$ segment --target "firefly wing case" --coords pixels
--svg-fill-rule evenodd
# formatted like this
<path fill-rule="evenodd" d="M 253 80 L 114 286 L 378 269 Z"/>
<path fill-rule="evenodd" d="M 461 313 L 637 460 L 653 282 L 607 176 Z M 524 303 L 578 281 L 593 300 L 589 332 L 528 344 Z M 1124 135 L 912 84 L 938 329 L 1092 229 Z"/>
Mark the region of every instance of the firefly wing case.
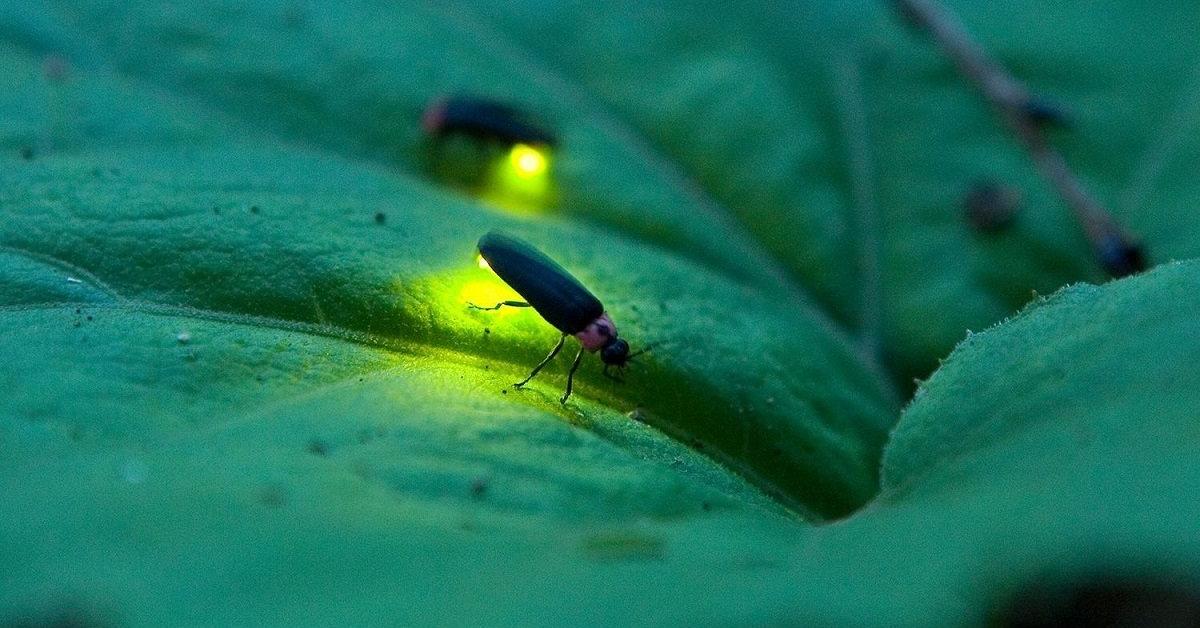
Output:
<path fill-rule="evenodd" d="M 565 334 L 574 334 L 584 329 L 604 312 L 603 304 L 575 278 L 558 264 L 526 242 L 496 231 L 491 231 L 484 235 L 478 242 L 479 252 L 496 274 L 517 292 L 548 322 Z"/>

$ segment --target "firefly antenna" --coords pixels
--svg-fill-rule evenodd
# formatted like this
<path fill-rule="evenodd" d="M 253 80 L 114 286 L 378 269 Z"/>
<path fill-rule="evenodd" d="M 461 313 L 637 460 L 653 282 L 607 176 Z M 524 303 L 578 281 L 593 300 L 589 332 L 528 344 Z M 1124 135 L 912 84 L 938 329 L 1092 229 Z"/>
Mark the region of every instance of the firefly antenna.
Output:
<path fill-rule="evenodd" d="M 665 341 L 659 340 L 647 344 L 642 348 L 628 355 L 628 361 L 633 361 L 633 358 L 651 351 L 656 347 L 662 344 Z"/>

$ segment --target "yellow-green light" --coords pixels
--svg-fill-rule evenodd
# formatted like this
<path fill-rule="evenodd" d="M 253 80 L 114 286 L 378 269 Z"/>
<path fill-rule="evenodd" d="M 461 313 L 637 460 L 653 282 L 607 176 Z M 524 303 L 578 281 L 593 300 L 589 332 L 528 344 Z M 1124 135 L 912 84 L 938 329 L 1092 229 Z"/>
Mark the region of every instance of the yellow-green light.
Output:
<path fill-rule="evenodd" d="M 476 278 L 470 279 L 464 283 L 458 297 L 459 303 L 473 303 L 478 305 L 487 306 L 505 301 L 521 300 L 521 296 L 496 276 L 487 261 L 483 256 L 477 253 L 475 262 L 478 267 L 487 272 L 487 277 L 482 279 Z M 489 312 L 491 316 L 504 317 L 516 313 L 513 308 L 503 308 L 495 312 Z M 471 275 L 478 277 L 477 271 L 471 271 Z"/>
<path fill-rule="evenodd" d="M 544 174 L 548 168 L 547 156 L 537 149 L 526 144 L 516 144 L 510 151 L 509 160 L 517 176 L 523 178 L 532 178 Z"/>
<path fill-rule="evenodd" d="M 517 143 L 500 155 L 493 163 L 486 183 L 480 193 L 480 197 L 494 206 L 516 213 L 524 213 L 543 209 L 551 202 L 552 182 L 554 168 L 552 151 L 548 146 Z"/>

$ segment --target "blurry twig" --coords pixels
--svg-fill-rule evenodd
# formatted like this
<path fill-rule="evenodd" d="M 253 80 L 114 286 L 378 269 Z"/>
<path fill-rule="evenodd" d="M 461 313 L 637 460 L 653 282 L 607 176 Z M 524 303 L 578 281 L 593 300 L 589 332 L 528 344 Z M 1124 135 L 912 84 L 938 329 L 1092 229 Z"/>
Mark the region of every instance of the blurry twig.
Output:
<path fill-rule="evenodd" d="M 1048 141 L 1045 131 L 1046 123 L 1061 122 L 1065 117 L 1052 106 L 1034 97 L 1026 87 L 989 56 L 969 34 L 953 14 L 939 5 L 935 0 L 891 0 L 905 17 L 931 37 L 953 61 L 961 73 L 971 80 L 1000 114 L 1008 126 L 1029 152 L 1042 176 L 1047 179 L 1073 212 L 1100 263 L 1111 276 L 1120 277 L 1140 272 L 1146 265 L 1142 246 L 1129 235 L 1083 185 L 1062 156 Z"/>

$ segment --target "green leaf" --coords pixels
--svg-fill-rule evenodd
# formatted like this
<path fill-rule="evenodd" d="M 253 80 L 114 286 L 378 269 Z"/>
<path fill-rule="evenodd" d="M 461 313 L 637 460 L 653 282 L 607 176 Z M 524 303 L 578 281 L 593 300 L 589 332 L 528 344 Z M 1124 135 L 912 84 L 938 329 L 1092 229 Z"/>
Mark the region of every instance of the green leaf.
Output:
<path fill-rule="evenodd" d="M 1082 468 L 1101 475 L 1105 466 L 1136 467 L 1176 457 L 1165 452 L 1190 447 L 1200 435 L 1194 419 L 1199 387 L 1190 364 L 1200 340 L 1194 315 L 1200 305 L 1195 288 L 1200 264 L 1191 262 L 1166 265 L 1144 276 L 1099 287 L 1076 285 L 1032 304 L 1014 319 L 963 341 L 931 379 L 923 384 L 892 434 L 883 461 L 883 495 L 902 494 L 919 485 L 921 491 L 952 490 L 966 475 L 1033 477 L 1049 469 Z"/>
<path fill-rule="evenodd" d="M 1200 439 L 1195 413 L 1200 404 L 1200 379 L 1192 366 L 1200 349 L 1198 326 L 1200 261 L 1165 265 L 1143 276 L 1101 286 L 1077 285 L 1032 305 L 1010 321 L 965 340 L 918 393 L 901 418 L 885 451 L 882 496 L 834 533 L 829 543 L 842 548 L 882 546 L 899 562 L 914 562 L 915 567 L 888 566 L 881 580 L 907 582 L 905 607 L 926 609 L 932 618 L 947 612 L 947 621 L 982 621 L 988 610 L 1002 608 L 1021 595 L 1044 594 L 1091 582 L 1194 589 L 1200 546 L 1194 533 L 1200 503 L 1190 497 L 1200 490 L 1200 467 L 1193 456 Z"/>
<path fill-rule="evenodd" d="M 1176 497 L 1196 490 L 1188 376 L 1195 262 L 1098 288 L 1076 287 L 983 335 L 969 337 L 904 414 L 878 471 L 886 436 L 900 408 L 892 382 L 924 374 L 967 332 L 997 322 L 1037 291 L 1098 275 L 1076 227 L 990 113 L 938 53 L 875 2 L 772 4 L 670 9 L 640 4 L 314 3 L 269 0 L 187 3 L 30 0 L 0 10 L 0 343 L 0 539 L 0 562 L 20 567 L 0 579 L 0 619 L 144 624 L 669 623 L 949 624 L 978 621 L 1040 575 L 1069 583 L 1093 570 L 1130 575 L 1184 572 L 1200 562 L 1192 507 Z M 1056 137 L 1087 180 L 1161 259 L 1194 255 L 1196 80 L 1178 81 L 1179 67 L 1195 68 L 1197 10 L 1185 1 L 1148 7 L 1114 0 L 1102 6 L 950 3 L 1023 79 L 1069 106 L 1079 126 Z M 631 344 L 655 348 L 616 385 L 589 358 L 569 406 L 558 405 L 566 365 L 550 367 L 525 391 L 510 388 L 552 345 L 558 335 L 532 312 L 469 312 L 464 303 L 507 294 L 473 259 L 475 239 L 494 226 L 522 234 L 596 290 Z M 544 119 L 562 138 L 545 194 L 462 182 L 491 156 L 466 143 L 437 146 L 420 133 L 420 113 L 434 98 L 468 92 L 515 102 Z M 1022 188 L 1026 205 L 1016 229 L 990 240 L 966 231 L 957 204 L 967 185 L 986 175 Z"/>

